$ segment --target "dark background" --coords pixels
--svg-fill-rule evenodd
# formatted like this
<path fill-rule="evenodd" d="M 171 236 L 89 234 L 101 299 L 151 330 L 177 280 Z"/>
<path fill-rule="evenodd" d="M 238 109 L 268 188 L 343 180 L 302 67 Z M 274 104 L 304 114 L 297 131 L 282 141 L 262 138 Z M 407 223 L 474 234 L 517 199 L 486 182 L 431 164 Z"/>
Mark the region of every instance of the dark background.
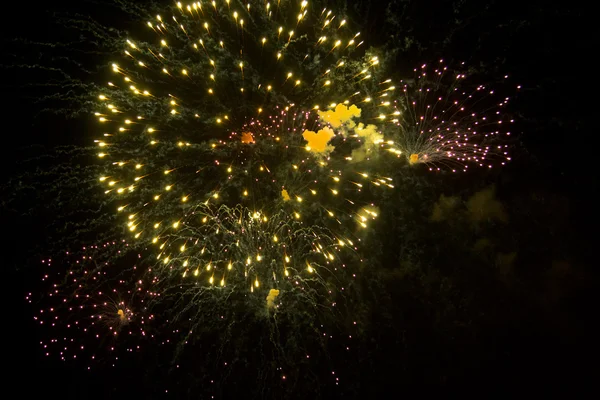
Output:
<path fill-rule="evenodd" d="M 465 193 L 468 186 L 482 189 L 493 183 L 512 220 L 498 235 L 511 236 L 520 255 L 518 277 L 508 283 L 492 279 L 485 271 L 470 269 L 463 252 L 454 257 L 442 250 L 473 243 L 458 221 L 431 234 L 431 241 L 439 240 L 440 256 L 429 263 L 428 272 L 402 273 L 403 259 L 389 250 L 381 267 L 382 285 L 391 306 L 365 316 L 373 333 L 360 348 L 360 357 L 348 366 L 348 375 L 356 377 L 344 397 L 367 396 L 398 397 L 410 388 L 424 384 L 517 395 L 530 388 L 538 395 L 558 387 L 577 392 L 588 389 L 597 376 L 595 344 L 593 338 L 596 243 L 596 159 L 595 88 L 597 79 L 591 59 L 595 52 L 592 12 L 577 2 L 456 0 L 452 1 L 394 1 L 355 1 L 346 9 L 356 22 L 365 25 L 362 35 L 372 46 L 389 46 L 398 50 L 396 62 L 398 71 L 411 71 L 414 66 L 434 59 L 463 60 L 480 66 L 482 70 L 507 72 L 524 87 L 516 103 L 521 143 L 515 146 L 514 160 L 496 176 L 463 177 L 444 183 L 447 193 Z M 43 222 L 19 217 L 9 213 L 4 214 L 3 256 L 7 258 L 3 275 L 7 309 L 3 338 L 6 348 L 7 391 L 23 396 L 44 395 L 61 398 L 153 397 L 145 388 L 142 367 L 136 364 L 96 375 L 41 358 L 36 330 L 24 297 L 37 276 L 28 241 L 44 241 Z M 31 104 L 31 94 L 14 83 L 33 78 L 29 71 L 11 68 L 11 55 L 5 51 L 2 76 L 3 118 L 2 181 L 18 172 L 17 161 L 45 150 L 28 145 L 86 144 L 85 121 L 68 121 L 62 116 L 42 115 L 32 119 L 37 107 Z M 35 37 L 53 41 L 52 16 L 42 6 L 14 3 L 6 6 L 1 37 Z M 101 20 L 110 20 L 109 13 L 102 14 L 103 5 L 61 2 L 45 8 L 89 12 Z M 473 302 L 454 320 L 439 316 L 439 311 L 462 302 L 464 293 L 475 293 Z M 447 295 L 439 281 L 457 288 L 458 295 Z M 440 268 L 439 257 L 451 260 Z M 451 239 L 442 234 L 456 230 Z"/>

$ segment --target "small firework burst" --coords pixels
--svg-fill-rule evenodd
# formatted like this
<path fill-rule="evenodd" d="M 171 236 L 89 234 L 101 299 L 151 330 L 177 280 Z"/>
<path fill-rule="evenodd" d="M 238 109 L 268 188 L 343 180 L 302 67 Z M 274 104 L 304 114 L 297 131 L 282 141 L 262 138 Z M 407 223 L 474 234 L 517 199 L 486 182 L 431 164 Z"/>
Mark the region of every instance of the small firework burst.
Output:
<path fill-rule="evenodd" d="M 130 285 L 132 278 L 136 277 L 137 267 L 130 265 L 128 260 L 122 258 L 120 262 L 114 262 L 124 248 L 128 247 L 123 243 L 110 242 L 101 245 L 85 247 L 76 253 L 66 253 L 56 259 L 42 260 L 43 270 L 42 285 L 45 287 L 38 296 L 31 292 L 26 297 L 27 301 L 40 307 L 34 315 L 34 319 L 43 329 L 47 330 L 47 336 L 40 343 L 46 356 L 58 357 L 62 360 L 80 360 L 89 370 L 93 365 L 98 358 L 113 364 L 123 352 L 132 352 L 139 349 L 141 344 L 139 338 L 146 335 L 144 325 L 153 318 L 146 311 L 142 297 L 137 292 L 142 293 L 143 286 L 140 282 L 135 288 Z"/>
<path fill-rule="evenodd" d="M 508 140 L 511 134 L 510 125 L 515 121 L 509 115 L 507 109 L 510 97 L 504 95 L 487 85 L 479 84 L 474 87 L 468 83 L 468 74 L 452 71 L 440 61 L 433 66 L 423 65 L 415 71 L 415 79 L 402 82 L 403 95 L 394 103 L 396 107 L 393 121 L 396 127 L 396 132 L 393 136 L 395 146 L 391 151 L 404 156 L 410 164 L 425 164 L 432 170 L 448 169 L 465 171 L 471 166 L 491 168 L 495 165 L 503 165 L 511 159 L 508 152 Z"/>

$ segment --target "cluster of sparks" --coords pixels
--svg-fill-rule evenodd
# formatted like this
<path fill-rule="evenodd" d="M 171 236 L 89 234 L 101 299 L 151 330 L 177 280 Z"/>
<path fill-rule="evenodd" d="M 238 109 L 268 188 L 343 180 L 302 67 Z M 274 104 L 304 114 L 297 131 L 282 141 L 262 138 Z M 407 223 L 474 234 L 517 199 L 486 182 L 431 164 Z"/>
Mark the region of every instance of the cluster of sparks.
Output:
<path fill-rule="evenodd" d="M 140 280 L 133 288 L 128 278 L 135 275 L 136 265 L 125 268 L 119 265 L 113 265 L 106 257 L 107 253 L 121 254 L 127 252 L 127 243 L 108 242 L 100 245 L 84 247 L 72 255 L 68 252 L 60 256 L 58 261 L 50 259 L 42 260 L 43 272 L 42 282 L 44 289 L 37 293 L 27 293 L 26 300 L 30 303 L 43 304 L 34 315 L 34 320 L 43 328 L 48 330 L 48 339 L 40 342 L 44 354 L 49 357 L 57 356 L 62 360 L 80 360 L 90 369 L 94 361 L 100 359 L 113 365 L 119 360 L 120 351 L 116 351 L 117 337 L 128 336 L 136 339 L 128 342 L 126 352 L 131 353 L 141 350 L 139 338 L 147 335 L 146 328 L 153 319 L 153 315 L 144 313 L 145 308 L 143 296 L 145 288 Z"/>
<path fill-rule="evenodd" d="M 59 326 L 61 334 L 41 344 L 47 353 L 58 352 L 61 358 L 76 357 L 86 347 L 72 338 L 97 334 L 102 326 L 113 336 L 142 334 L 153 318 L 151 308 L 167 296 L 176 297 L 169 320 L 189 322 L 180 330 L 189 336 L 203 320 L 204 301 L 244 293 L 268 317 L 280 312 L 286 302 L 303 301 L 316 309 L 321 303 L 335 308 L 335 299 L 355 276 L 349 265 L 360 258 L 361 234 L 380 213 L 372 197 L 381 191 L 394 189 L 393 180 L 376 161 L 381 157 L 401 158 L 436 169 L 446 166 L 455 171 L 473 165 L 491 167 L 494 156 L 503 164 L 510 159 L 505 144 L 492 144 L 500 137 L 511 133 L 499 130 L 513 122 L 502 115 L 509 98 L 495 99 L 493 90 L 481 85 L 472 92 L 460 89 L 464 75 L 455 75 L 449 86 L 447 67 L 419 68 L 415 80 L 374 82 L 380 59 L 372 55 L 350 58 L 361 44 L 360 33 L 350 32 L 347 22 L 326 9 L 312 14 L 307 0 L 292 6 L 260 1 L 237 10 L 227 1 L 176 3 L 169 18 L 159 15 L 149 22 L 143 40 L 127 39 L 123 61 L 111 63 L 113 77 L 97 97 L 95 116 L 101 127 L 98 157 L 106 162 L 106 172 L 98 179 L 130 235 L 131 247 L 152 249 L 152 261 L 144 260 L 145 268 L 130 267 L 129 280 L 84 257 L 53 285 L 47 296 L 58 301 L 74 318 L 57 318 L 54 304 L 39 311 L 35 318 L 42 325 Z M 474 111 L 482 100 L 480 93 L 492 98 L 482 111 Z M 341 79 L 353 91 L 334 87 Z M 130 305 L 134 296 L 138 310 Z"/>
<path fill-rule="evenodd" d="M 492 168 L 494 164 L 504 165 L 510 159 L 506 138 L 511 135 L 509 125 L 515 121 L 506 115 L 505 111 L 510 98 L 499 94 L 485 85 L 478 85 L 472 90 L 465 89 L 460 83 L 468 77 L 464 74 L 454 74 L 441 60 L 432 67 L 425 64 L 415 70 L 415 79 L 403 83 L 403 96 L 393 103 L 402 117 L 394 121 L 398 129 L 395 135 L 397 147 L 402 150 L 389 149 L 398 154 L 404 154 L 410 164 L 427 164 L 431 170 L 439 170 L 444 167 L 453 171 L 461 170 L 466 171 L 470 165 L 479 167 Z"/>

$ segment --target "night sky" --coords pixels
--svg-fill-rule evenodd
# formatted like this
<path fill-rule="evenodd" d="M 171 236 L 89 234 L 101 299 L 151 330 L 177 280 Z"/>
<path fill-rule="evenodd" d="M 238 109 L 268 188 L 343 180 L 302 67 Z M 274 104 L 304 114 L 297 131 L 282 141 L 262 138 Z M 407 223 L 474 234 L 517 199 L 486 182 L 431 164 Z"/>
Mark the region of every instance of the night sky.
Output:
<path fill-rule="evenodd" d="M 396 167 L 378 161 L 372 169 L 392 176 L 394 190 L 360 192 L 359 201 L 377 195 L 379 215 L 362 238 L 358 278 L 326 278 L 326 284 L 348 292 L 336 299 L 340 312 L 321 318 L 303 308 L 301 295 L 297 307 L 286 307 L 282 290 L 282 318 L 276 334 L 286 340 L 282 353 L 268 347 L 271 331 L 261 324 L 256 305 L 234 291 L 226 314 L 237 323 L 209 322 L 221 309 L 207 309 L 200 325 L 193 327 L 199 338 L 172 364 L 173 345 L 159 346 L 144 337 L 144 349 L 116 363 L 99 361 L 90 372 L 84 363 L 45 357 L 40 345 L 49 335 L 33 318 L 40 309 L 51 305 L 37 295 L 45 290 L 41 259 L 55 258 L 59 267 L 69 265 L 63 252 L 132 236 L 106 210 L 114 204 L 104 200 L 97 177 L 102 168 L 89 150 L 98 136 L 98 125 L 90 111 L 97 103 L 79 96 L 83 84 L 104 85 L 108 74 L 93 67 L 111 62 L 90 40 L 90 32 L 67 26 L 64 18 L 94 21 L 109 34 L 95 37 L 108 53 L 107 37 L 128 31 L 121 39 L 140 37 L 150 5 L 135 8 L 143 17 L 126 16 L 114 2 L 72 1 L 36 6 L 18 2 L 8 6 L 2 26 L 1 81 L 3 104 L 2 211 L 5 303 L 9 311 L 4 323 L 6 393 L 25 398 L 42 395 L 59 398 L 313 398 L 397 398 L 428 386 L 472 392 L 515 395 L 531 389 L 538 395 L 560 388 L 574 395 L 588 390 L 597 376 L 592 335 L 595 279 L 595 195 L 599 187 L 596 180 L 594 86 L 591 11 L 576 2 L 450 0 L 446 1 L 381 1 L 325 2 L 325 6 L 344 16 L 367 46 L 377 50 L 386 73 L 412 78 L 414 68 L 444 59 L 444 65 L 458 66 L 463 60 L 478 83 L 508 90 L 501 77 L 509 75 L 511 96 L 521 87 L 508 106 L 508 115 L 514 120 L 508 145 L 511 161 L 492 169 L 474 167 L 465 172 L 429 171 L 426 164 L 404 162 Z M 186 99 L 198 96 L 197 108 L 223 116 L 221 107 L 189 89 Z M 211 131 L 209 122 L 202 120 L 199 130 L 190 130 L 184 121 L 169 125 L 190 133 L 183 141 Z M 166 323 L 176 302 L 164 300 L 155 307 L 156 320 Z M 163 341 L 167 331 L 191 326 L 176 323 L 167 329 L 158 324 L 155 333 Z M 281 166 L 294 159 L 273 156 L 264 164 Z M 311 335 L 326 333 L 333 338 L 321 347 Z M 136 257 L 147 249 L 136 248 L 127 265 L 143 265 Z M 265 197 L 280 194 L 257 184 L 255 191 Z M 238 94 L 232 89 L 222 102 L 237 105 Z M 117 344 L 133 348 L 139 343 L 130 337 Z M 232 122 L 240 130 L 244 119 L 232 117 Z M 137 317 L 125 329 L 140 329 Z M 289 244 L 300 246 L 302 238 L 293 236 Z M 27 294 L 32 292 L 39 302 L 27 303 Z M 165 289 L 165 297 L 176 296 L 173 287 Z M 250 64 L 262 57 L 249 51 Z M 306 98 L 322 99 L 321 92 L 308 94 Z M 223 189 L 223 202 L 232 200 Z"/>

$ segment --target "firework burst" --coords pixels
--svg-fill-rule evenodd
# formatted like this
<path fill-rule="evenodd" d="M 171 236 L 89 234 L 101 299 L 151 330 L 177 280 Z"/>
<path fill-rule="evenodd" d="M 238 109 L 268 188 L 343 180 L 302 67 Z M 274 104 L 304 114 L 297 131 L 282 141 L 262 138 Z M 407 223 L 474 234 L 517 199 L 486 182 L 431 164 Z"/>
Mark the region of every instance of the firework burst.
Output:
<path fill-rule="evenodd" d="M 40 341 L 45 356 L 58 357 L 64 361 L 70 360 L 82 362 L 88 369 L 92 368 L 93 361 L 100 360 L 114 365 L 123 352 L 132 353 L 138 351 L 143 344 L 138 338 L 146 336 L 146 326 L 154 317 L 146 312 L 147 308 L 144 304 L 144 290 L 142 282 L 138 281 L 135 286 L 131 285 L 131 277 L 136 275 L 137 267 L 131 258 L 123 256 L 128 253 L 126 243 L 111 242 L 96 246 L 85 247 L 74 253 L 67 252 L 54 260 L 48 259 L 42 261 L 44 274 L 41 281 L 44 288 L 26 296 L 27 302 L 41 306 L 34 315 L 34 319 L 47 333 L 47 339 Z"/>
<path fill-rule="evenodd" d="M 314 234 L 312 246 L 336 246 L 340 243 L 357 242 L 355 228 L 366 228 L 368 221 L 377 216 L 377 208 L 369 197 L 372 187 L 393 187 L 391 179 L 377 173 L 360 170 L 384 141 L 374 125 L 361 122 L 361 110 L 355 103 L 369 105 L 371 97 L 360 100 L 360 87 L 367 85 L 378 62 L 377 56 L 358 57 L 361 61 L 347 61 L 344 57 L 361 45 L 358 33 L 349 33 L 346 21 L 338 18 L 327 9 L 311 14 L 307 1 L 296 4 L 287 3 L 274 10 L 268 4 L 250 5 L 236 11 L 229 2 L 202 6 L 177 4 L 168 18 L 158 15 L 147 24 L 148 41 L 127 40 L 123 62 L 111 64 L 116 78 L 98 95 L 96 116 L 105 135 L 96 141 L 102 149 L 97 155 L 108 162 L 106 172 L 100 179 L 117 210 L 126 215 L 127 228 L 142 247 L 149 242 L 157 246 L 160 267 L 153 272 L 199 268 L 188 264 L 188 255 L 201 253 L 210 237 L 232 231 L 232 227 L 212 226 L 217 219 L 206 209 L 236 209 L 239 203 L 252 215 L 258 214 L 266 220 L 275 215 L 279 223 L 302 224 L 305 220 Z M 328 101 L 325 106 L 305 106 L 319 99 L 334 99 L 350 87 L 353 91 L 349 98 L 339 103 Z M 206 285 L 226 284 L 225 272 L 202 282 Z M 234 264 L 243 263 L 253 254 L 235 254 Z M 266 236 L 277 237 L 278 231 L 266 224 Z M 335 81 L 350 75 L 338 90 Z M 332 233 L 325 235 L 314 227 L 320 226 Z M 212 248 L 210 257 L 217 258 L 219 249 Z M 244 285 L 252 292 L 256 289 L 254 283 Z M 227 235 L 218 240 L 233 240 L 235 235 Z M 184 272 L 177 274 L 182 278 L 190 275 Z"/>
<path fill-rule="evenodd" d="M 424 65 L 414 70 L 415 75 L 414 79 L 401 82 L 403 95 L 394 102 L 396 108 L 393 120 L 396 132 L 391 135 L 394 139 L 394 146 L 388 150 L 406 158 L 410 165 L 425 164 L 432 170 L 446 169 L 467 171 L 470 166 L 491 168 L 495 165 L 503 165 L 511 159 L 508 152 L 508 142 L 511 134 L 510 125 L 515 121 L 508 114 L 507 108 L 510 98 L 497 90 L 482 84 L 474 85 L 469 83 L 469 74 L 450 69 L 441 60 L 432 66 Z M 508 75 L 503 80 L 508 81 Z"/>

